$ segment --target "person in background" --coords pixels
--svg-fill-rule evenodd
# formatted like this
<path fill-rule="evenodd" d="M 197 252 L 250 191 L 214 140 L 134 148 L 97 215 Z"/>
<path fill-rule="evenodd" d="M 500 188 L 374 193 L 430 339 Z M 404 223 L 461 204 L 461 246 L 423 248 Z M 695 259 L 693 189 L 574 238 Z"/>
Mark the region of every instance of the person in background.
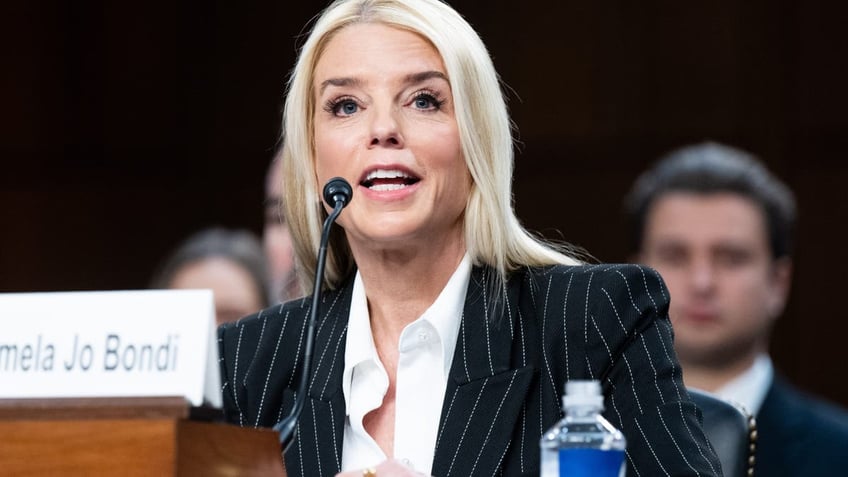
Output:
<path fill-rule="evenodd" d="M 217 325 L 233 321 L 270 305 L 267 268 L 262 248 L 257 238 L 248 230 L 231 230 L 217 227 L 203 230 L 191 236 L 178 246 L 165 260 L 152 280 L 151 287 L 159 289 L 209 289 L 213 290 Z"/>
<path fill-rule="evenodd" d="M 262 243 L 267 260 L 270 277 L 270 284 L 269 293 L 273 300 L 281 303 L 302 295 L 294 268 L 295 264 L 290 231 L 282 206 L 283 186 L 282 163 L 279 152 L 271 162 L 266 176 L 265 193 L 265 210 Z"/>
<path fill-rule="evenodd" d="M 285 459 L 288 476 L 415 476 L 540 475 L 540 435 L 561 418 L 561 396 L 567 379 L 598 379 L 603 385 L 607 418 L 627 436 L 627 475 L 721 475 L 720 465 L 702 430 L 696 409 L 684 387 L 673 348 L 666 290 L 658 273 L 635 265 L 584 265 L 566 249 L 541 241 L 522 227 L 512 208 L 513 139 L 504 96 L 490 56 L 476 32 L 453 8 L 438 0 L 340 0 L 331 4 L 315 21 L 290 78 L 284 114 L 283 165 L 286 219 L 292 231 L 298 273 L 307 290 L 313 281 L 322 222 L 328 211 L 320 201 L 322 187 L 333 177 L 344 177 L 353 187 L 352 199 L 332 228 L 325 275 L 318 285 L 326 289 L 317 316 L 314 360 L 301 393 L 296 386 L 303 372 L 303 339 L 311 305 L 308 297 L 272 307 L 218 329 L 224 410 L 227 420 L 246 427 L 271 427 L 291 412 L 296 396 L 305 404 Z M 557 84 L 550 84 L 550 102 L 557 103 Z"/>
<path fill-rule="evenodd" d="M 755 476 L 811 476 L 834 475 L 848 469 L 848 416 L 844 411 L 799 392 L 775 371 L 768 353 L 770 332 L 783 310 L 790 287 L 796 206 L 792 192 L 751 154 L 723 145 L 709 142 L 685 147 L 669 154 L 637 179 L 625 201 L 638 261 L 661 272 L 671 295 L 670 315 L 675 331 L 674 345 L 682 365 L 685 385 L 714 393 L 741 404 L 756 417 L 758 428 Z"/>

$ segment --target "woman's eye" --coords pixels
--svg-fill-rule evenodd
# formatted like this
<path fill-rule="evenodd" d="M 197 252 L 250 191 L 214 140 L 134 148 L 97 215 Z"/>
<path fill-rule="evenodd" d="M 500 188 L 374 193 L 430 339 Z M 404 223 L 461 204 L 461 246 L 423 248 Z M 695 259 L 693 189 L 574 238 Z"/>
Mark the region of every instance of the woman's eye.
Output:
<path fill-rule="evenodd" d="M 413 103 L 414 107 L 418 109 L 427 110 L 439 110 L 442 103 L 438 101 L 433 95 L 423 93 L 414 98 Z"/>
<path fill-rule="evenodd" d="M 358 111 L 358 105 L 354 101 L 350 100 L 344 100 L 337 103 L 334 108 L 334 113 L 344 115 L 352 115 Z"/>
<path fill-rule="evenodd" d="M 349 116 L 359 111 L 359 106 L 355 100 L 350 98 L 342 98 L 340 99 L 327 101 L 324 107 L 324 110 L 336 116 Z"/>
<path fill-rule="evenodd" d="M 429 108 L 432 103 L 429 97 L 418 97 L 415 101 L 415 105 L 419 108 L 424 109 Z"/>

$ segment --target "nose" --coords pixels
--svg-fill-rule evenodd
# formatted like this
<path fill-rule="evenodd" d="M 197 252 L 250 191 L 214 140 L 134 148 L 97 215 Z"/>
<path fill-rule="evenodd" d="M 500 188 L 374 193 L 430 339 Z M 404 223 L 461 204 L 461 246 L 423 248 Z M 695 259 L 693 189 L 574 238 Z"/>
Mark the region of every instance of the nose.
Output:
<path fill-rule="evenodd" d="M 693 264 L 690 273 L 691 284 L 696 291 L 700 293 L 709 293 L 714 289 L 715 283 L 715 271 L 713 265 L 707 261 L 700 261 Z"/>
<path fill-rule="evenodd" d="M 402 148 L 404 144 L 399 115 L 399 111 L 392 107 L 376 107 L 372 108 L 373 114 L 371 124 L 370 141 L 369 146 L 373 148 L 377 147 Z"/>

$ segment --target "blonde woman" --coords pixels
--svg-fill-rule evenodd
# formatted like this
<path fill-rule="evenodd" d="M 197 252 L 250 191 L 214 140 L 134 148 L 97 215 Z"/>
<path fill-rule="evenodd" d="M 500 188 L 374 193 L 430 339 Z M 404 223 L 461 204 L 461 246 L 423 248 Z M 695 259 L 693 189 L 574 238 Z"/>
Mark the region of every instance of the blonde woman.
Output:
<path fill-rule="evenodd" d="M 655 271 L 624 265 L 583 266 L 563 249 L 538 241 L 520 226 L 511 206 L 512 143 L 510 123 L 495 69 L 478 35 L 456 11 L 436 0 L 343 0 L 332 3 L 317 20 L 302 49 L 289 84 L 283 128 L 286 207 L 304 289 L 311 289 L 321 225 L 327 211 L 318 201 L 322 184 L 337 175 L 353 184 L 353 199 L 339 218 L 332 237 L 307 399 L 293 443 L 285 455 L 288 475 L 539 475 L 539 435 L 560 418 L 560 396 L 567 379 L 600 379 L 605 392 L 608 418 L 627 435 L 630 475 L 721 475 L 719 464 L 701 430 L 694 405 L 688 399 L 671 343 L 667 291 Z M 299 300 L 266 310 L 219 330 L 226 416 L 243 426 L 272 426 L 291 411 L 310 301 Z"/>

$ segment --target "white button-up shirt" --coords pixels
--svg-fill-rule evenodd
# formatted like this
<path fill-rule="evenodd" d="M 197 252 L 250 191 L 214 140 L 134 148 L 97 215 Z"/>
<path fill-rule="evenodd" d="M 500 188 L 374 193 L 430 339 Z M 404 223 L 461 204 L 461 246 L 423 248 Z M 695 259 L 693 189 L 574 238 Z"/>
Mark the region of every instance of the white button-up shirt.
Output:
<path fill-rule="evenodd" d="M 397 372 L 394 442 L 394 458 L 403 461 L 417 471 L 430 475 L 443 399 L 452 362 L 471 270 L 471 262 L 467 253 L 442 291 L 431 306 L 416 320 L 403 328 L 398 345 L 399 353 Z M 344 359 L 343 390 L 346 407 L 346 415 L 342 456 L 342 470 L 349 470 L 375 466 L 388 457 L 363 427 L 363 416 L 381 405 L 388 388 L 388 376 L 378 356 L 372 336 L 366 295 L 361 277 L 357 271 L 353 288 Z"/>
<path fill-rule="evenodd" d="M 773 365 L 769 357 L 763 353 L 756 357 L 751 367 L 742 374 L 733 379 L 720 388 L 714 393 L 726 400 L 733 401 L 742 405 L 754 416 L 758 413 L 772 383 L 774 375 Z"/>

